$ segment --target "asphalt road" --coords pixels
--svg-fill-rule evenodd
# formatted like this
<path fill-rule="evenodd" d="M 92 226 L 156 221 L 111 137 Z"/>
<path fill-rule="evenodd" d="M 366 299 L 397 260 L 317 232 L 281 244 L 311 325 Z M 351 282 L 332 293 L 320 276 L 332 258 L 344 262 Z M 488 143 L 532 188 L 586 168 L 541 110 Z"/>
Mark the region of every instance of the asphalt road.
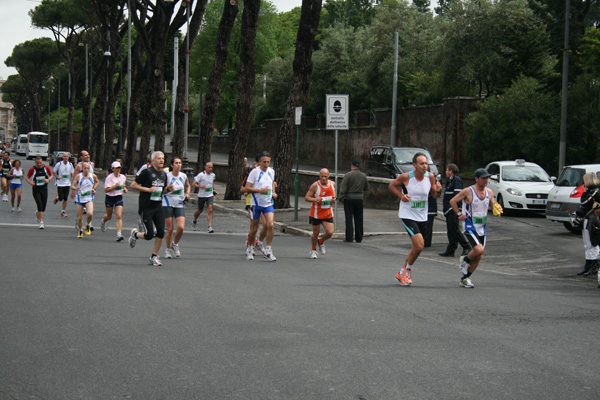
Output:
<path fill-rule="evenodd" d="M 49 204 L 45 231 L 36 228 L 30 189 L 24 189 L 23 214 L 10 213 L 7 203 L 0 204 L 0 327 L 0 399 L 96 399 L 119 398 L 160 399 L 501 399 L 513 398 L 597 399 L 600 387 L 596 371 L 600 356 L 596 340 L 599 325 L 600 291 L 592 280 L 573 278 L 573 257 L 581 257 L 581 239 L 539 217 L 503 216 L 490 227 L 487 257 L 473 277 L 476 289 L 459 288 L 457 261 L 437 257 L 433 250 L 424 252 L 414 268 L 412 288 L 399 287 L 393 278 L 407 251 L 406 238 L 383 236 L 359 245 L 333 241 L 327 244 L 327 254 L 315 260 L 308 259 L 307 238 L 277 234 L 273 247 L 278 262 L 244 260 L 244 243 L 248 220 L 237 214 L 219 212 L 217 233 L 186 232 L 181 243 L 182 258 L 164 261 L 163 268 L 146 265 L 152 243 L 139 241 L 135 249 L 114 241 L 114 228 L 77 239 L 72 217 L 59 218 L 56 205 Z M 135 214 L 125 212 L 125 227 L 134 227 Z M 136 196 L 127 196 L 126 210 L 135 209 Z M 569 271 L 563 262 L 570 259 Z"/>

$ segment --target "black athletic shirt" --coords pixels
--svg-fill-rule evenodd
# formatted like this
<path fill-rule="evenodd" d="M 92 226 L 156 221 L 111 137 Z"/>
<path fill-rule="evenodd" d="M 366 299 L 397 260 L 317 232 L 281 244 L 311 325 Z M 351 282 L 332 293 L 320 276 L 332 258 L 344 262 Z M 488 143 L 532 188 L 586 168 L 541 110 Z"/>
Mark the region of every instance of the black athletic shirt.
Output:
<path fill-rule="evenodd" d="M 164 193 L 167 186 L 167 174 L 163 171 L 156 171 L 152 165 L 142 171 L 135 177 L 135 182 L 144 187 L 149 188 L 155 186 L 161 190 L 153 193 L 144 192 L 140 192 L 139 199 L 139 204 L 142 209 L 150 209 L 162 207 L 162 196 Z"/>

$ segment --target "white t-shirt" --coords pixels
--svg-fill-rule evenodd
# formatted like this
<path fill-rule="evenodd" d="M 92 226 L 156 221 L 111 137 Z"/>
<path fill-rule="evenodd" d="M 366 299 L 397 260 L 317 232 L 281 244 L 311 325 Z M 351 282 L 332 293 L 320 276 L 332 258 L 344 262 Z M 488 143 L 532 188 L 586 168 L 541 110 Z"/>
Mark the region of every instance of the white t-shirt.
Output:
<path fill-rule="evenodd" d="M 215 178 L 215 174 L 211 172 L 210 174 L 206 174 L 204 170 L 194 177 L 194 179 L 198 185 L 203 186 L 201 185 L 206 185 L 205 189 L 199 188 L 198 193 L 198 197 L 207 198 L 213 196 L 213 190 L 214 192 L 213 183 Z"/>
<path fill-rule="evenodd" d="M 185 190 L 185 184 L 187 180 L 187 175 L 181 172 L 179 173 L 177 177 L 173 176 L 172 171 L 167 174 L 167 186 L 173 184 L 174 190 L 170 192 L 163 196 L 162 203 L 162 207 L 184 208 Z"/>
<path fill-rule="evenodd" d="M 251 193 L 251 205 L 255 205 L 261 207 L 267 207 L 273 204 L 272 196 L 273 190 L 274 176 L 275 174 L 272 168 L 268 167 L 266 172 L 263 172 L 259 167 L 255 167 L 250 173 L 248 177 L 247 182 L 251 183 L 254 189 L 261 189 L 265 187 L 269 187 L 269 191 L 265 194 L 261 193 Z"/>
<path fill-rule="evenodd" d="M 74 168 L 72 164 L 67 161 L 66 165 L 62 160 L 56 164 L 54 168 L 54 172 L 56 176 L 56 186 L 62 187 L 71 185 L 71 177 L 74 172 Z"/>

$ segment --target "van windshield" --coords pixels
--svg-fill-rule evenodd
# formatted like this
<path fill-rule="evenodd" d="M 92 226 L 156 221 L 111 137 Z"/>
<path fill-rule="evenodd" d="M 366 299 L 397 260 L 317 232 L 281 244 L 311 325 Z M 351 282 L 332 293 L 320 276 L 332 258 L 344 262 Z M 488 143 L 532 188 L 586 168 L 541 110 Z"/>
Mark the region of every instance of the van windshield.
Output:
<path fill-rule="evenodd" d="M 31 134 L 29 135 L 30 141 L 30 143 L 38 143 L 47 144 L 48 142 L 48 135 L 42 134 Z"/>
<path fill-rule="evenodd" d="M 425 154 L 427 158 L 429 164 L 433 164 L 431 155 L 427 150 L 415 148 L 416 149 L 394 149 L 394 153 L 396 158 L 396 164 L 412 164 L 414 154 L 420 152 Z"/>
<path fill-rule="evenodd" d="M 579 186 L 583 184 L 583 176 L 586 172 L 585 169 L 578 168 L 564 167 L 559 177 L 556 182 L 556 186 Z"/>

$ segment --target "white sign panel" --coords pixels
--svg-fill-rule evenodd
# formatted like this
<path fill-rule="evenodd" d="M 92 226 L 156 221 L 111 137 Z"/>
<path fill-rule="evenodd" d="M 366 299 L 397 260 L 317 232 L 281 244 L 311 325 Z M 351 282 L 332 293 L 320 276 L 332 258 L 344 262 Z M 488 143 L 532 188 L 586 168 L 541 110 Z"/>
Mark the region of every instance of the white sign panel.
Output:
<path fill-rule="evenodd" d="M 302 107 L 296 107 L 295 110 L 295 125 L 301 125 L 302 109 Z"/>
<path fill-rule="evenodd" d="M 326 95 L 326 130 L 349 130 L 349 95 Z"/>

